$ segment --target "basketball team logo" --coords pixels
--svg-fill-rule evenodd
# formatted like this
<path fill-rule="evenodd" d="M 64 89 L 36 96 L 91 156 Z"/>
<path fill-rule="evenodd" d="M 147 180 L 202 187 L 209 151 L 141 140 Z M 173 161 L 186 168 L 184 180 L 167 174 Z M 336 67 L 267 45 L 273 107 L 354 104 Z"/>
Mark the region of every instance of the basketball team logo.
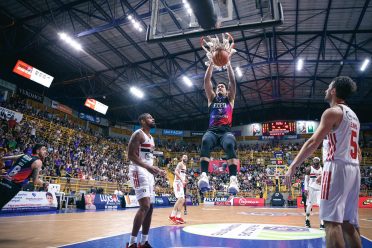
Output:
<path fill-rule="evenodd" d="M 317 229 L 306 228 L 302 227 L 266 224 L 259 224 L 237 223 L 225 223 L 221 224 L 205 224 L 188 226 L 182 229 L 183 231 L 194 234 L 206 236 L 210 237 L 223 238 L 238 239 L 261 240 L 295 240 L 314 239 L 321 238 L 325 237 L 325 232 Z"/>

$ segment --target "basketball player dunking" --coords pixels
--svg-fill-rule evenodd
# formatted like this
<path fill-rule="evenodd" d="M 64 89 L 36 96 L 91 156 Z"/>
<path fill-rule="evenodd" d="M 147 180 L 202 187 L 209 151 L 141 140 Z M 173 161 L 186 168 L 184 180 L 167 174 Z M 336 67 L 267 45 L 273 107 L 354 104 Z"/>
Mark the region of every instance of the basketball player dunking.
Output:
<path fill-rule="evenodd" d="M 227 160 L 229 168 L 230 182 L 228 189 L 228 193 L 236 194 L 239 190 L 237 178 L 237 163 L 238 161 L 235 149 L 236 145 L 235 137 L 231 130 L 233 109 L 234 105 L 236 90 L 236 83 L 234 73 L 230 61 L 232 53 L 229 56 L 229 61 L 227 65 L 227 70 L 229 82 L 228 86 L 224 83 L 221 82 L 217 84 L 216 91 L 213 90 L 213 86 L 211 80 L 213 69 L 213 61 L 211 60 L 204 79 L 204 89 L 207 97 L 210 116 L 209 127 L 202 139 L 202 143 L 200 156 L 202 173 L 198 182 L 198 187 L 202 192 L 210 190 L 209 179 L 207 175 L 211 151 L 216 145 L 220 145 L 223 149 L 227 156 Z"/>
<path fill-rule="evenodd" d="M 170 221 L 174 224 L 184 224 L 185 222 L 181 216 L 181 214 L 182 208 L 185 202 L 185 195 L 184 188 L 187 183 L 186 174 L 186 169 L 188 158 L 186 154 L 184 154 L 181 161 L 177 164 L 177 166 L 175 170 L 175 176 L 173 186 L 174 193 L 177 200 L 175 204 L 171 214 L 169 217 Z"/>
<path fill-rule="evenodd" d="M 129 168 L 129 176 L 133 187 L 135 191 L 136 197 L 140 206 L 135 216 L 131 236 L 129 242 L 126 246 L 128 248 L 150 248 L 151 246 L 148 241 L 148 235 L 151 223 L 153 208 L 153 203 L 155 195 L 154 190 L 155 182 L 154 175 L 158 174 L 164 176 L 166 172 L 153 165 L 154 158 L 153 157 L 153 153 L 155 145 L 153 137 L 150 134 L 150 129 L 155 127 L 155 120 L 150 114 L 144 113 L 139 116 L 139 122 L 142 128 L 134 132 L 131 137 L 128 146 L 128 158 L 131 162 Z M 137 235 L 142 225 L 142 236 L 140 242 L 136 243 Z"/>
<path fill-rule="evenodd" d="M 48 154 L 47 150 L 45 146 L 41 144 L 37 144 L 33 147 L 31 156 L 26 154 L 9 157 L 2 158 L 2 160 L 16 160 L 12 166 L 7 172 L 4 178 L 0 182 L 0 211 L 22 188 L 22 187 L 28 183 L 30 176 L 33 180 L 33 183 L 39 185 L 43 185 L 44 182 L 39 178 L 39 173 L 42 167 L 42 161 Z"/>
<path fill-rule="evenodd" d="M 305 193 L 307 196 L 306 211 L 306 215 L 305 226 L 309 228 L 311 227 L 310 220 L 310 215 L 312 207 L 315 204 L 320 205 L 321 189 L 320 181 L 322 173 L 322 169 L 320 165 L 320 158 L 314 156 L 312 165 L 311 166 L 306 168 L 305 174 L 304 187 Z M 324 225 L 323 220 L 319 220 L 321 221 L 320 228 L 322 230 L 324 229 Z"/>
<path fill-rule="evenodd" d="M 326 233 L 326 243 L 327 247 L 345 247 L 345 243 L 351 247 L 361 247 L 358 218 L 358 200 L 360 188 L 360 170 L 359 165 L 361 157 L 360 150 L 358 145 L 360 125 L 359 121 L 355 113 L 346 105 L 345 100 L 356 91 L 356 84 L 351 78 L 341 76 L 334 79 L 331 83 L 326 91 L 325 99 L 329 102 L 330 106 L 323 114 L 318 128 L 312 136 L 303 146 L 286 173 L 286 183 L 290 184 L 291 177 L 293 176 L 297 167 L 318 148 L 324 138 L 328 137 L 329 148 L 323 170 L 321 185 L 320 219 L 324 220 Z"/>

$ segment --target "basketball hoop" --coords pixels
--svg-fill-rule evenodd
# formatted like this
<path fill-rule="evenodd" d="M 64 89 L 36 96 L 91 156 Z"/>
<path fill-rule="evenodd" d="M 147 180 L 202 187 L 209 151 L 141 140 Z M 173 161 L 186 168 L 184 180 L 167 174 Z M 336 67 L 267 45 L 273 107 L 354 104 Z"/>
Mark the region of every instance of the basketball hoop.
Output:
<path fill-rule="evenodd" d="M 230 55 L 230 53 L 234 53 L 237 51 L 234 49 L 235 43 L 234 45 L 234 40 L 231 34 L 227 33 L 223 33 L 222 36 L 222 42 L 220 39 L 216 34 L 214 38 L 210 36 L 204 37 L 203 35 L 200 40 L 201 46 L 206 52 L 207 58 L 208 56 L 208 61 L 204 63 L 208 66 L 209 66 L 210 62 L 213 58 L 213 54 L 218 50 L 222 50 L 220 49 L 227 51 Z M 221 69 L 226 67 L 226 65 L 221 67 L 222 66 L 216 66 L 214 63 L 214 67 L 218 69 Z"/>

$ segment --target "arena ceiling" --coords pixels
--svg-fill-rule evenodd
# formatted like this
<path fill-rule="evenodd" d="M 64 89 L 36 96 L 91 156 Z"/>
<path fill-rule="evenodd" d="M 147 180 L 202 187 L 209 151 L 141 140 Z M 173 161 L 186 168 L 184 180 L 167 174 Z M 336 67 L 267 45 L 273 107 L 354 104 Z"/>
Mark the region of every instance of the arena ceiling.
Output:
<path fill-rule="evenodd" d="M 126 17 L 129 13 L 139 18 L 144 28 L 151 21 L 150 0 L 32 0 L 4 0 L 0 2 L 1 57 L 0 77 L 23 87 L 38 91 L 51 98 L 81 111 L 88 112 L 83 103 L 87 97 L 94 98 L 110 106 L 106 117 L 113 121 L 134 122 L 140 112 L 151 112 L 162 127 L 174 128 L 201 129 L 206 128 L 208 111 L 206 98 L 202 88 L 205 69 L 205 52 L 200 48 L 199 37 L 170 42 L 148 44 L 145 40 L 145 32 L 136 31 Z M 324 102 L 324 92 L 332 78 L 341 75 L 351 76 L 358 83 L 359 91 L 349 102 L 363 122 L 372 121 L 371 111 L 372 103 L 372 66 L 363 72 L 359 70 L 365 58 L 372 58 L 372 4 L 370 0 L 314 0 L 310 1 L 282 0 L 285 21 L 283 25 L 264 29 L 233 32 L 238 53 L 233 57 L 232 64 L 243 69 L 243 77 L 237 78 L 238 90 L 234 113 L 234 125 L 256 121 L 283 119 L 319 119 L 322 112 L 327 106 Z M 52 87 L 47 89 L 19 77 L 11 72 L 18 58 L 55 77 Z M 81 43 L 85 52 L 77 52 L 62 42 L 56 34 L 61 31 L 71 34 Z M 130 94 L 129 87 L 135 85 L 145 91 L 145 99 L 137 99 Z M 181 79 L 184 74 L 193 80 L 194 86 L 190 88 L 184 85 Z M 228 80 L 224 71 L 214 73 L 214 81 Z M 303 70 L 299 72 L 295 70 L 297 58 L 303 58 L 305 62 Z M 246 0 L 234 0 L 240 14 L 250 10 L 239 8 L 239 3 Z"/>

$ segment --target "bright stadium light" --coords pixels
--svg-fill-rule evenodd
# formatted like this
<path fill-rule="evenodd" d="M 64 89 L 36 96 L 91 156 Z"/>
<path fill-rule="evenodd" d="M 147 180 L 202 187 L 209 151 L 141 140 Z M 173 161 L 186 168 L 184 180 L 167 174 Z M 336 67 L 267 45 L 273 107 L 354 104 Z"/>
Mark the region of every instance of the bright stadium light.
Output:
<path fill-rule="evenodd" d="M 236 72 L 238 76 L 238 77 L 242 77 L 242 75 L 243 75 L 241 70 L 240 67 L 238 67 L 236 68 Z"/>
<path fill-rule="evenodd" d="M 369 59 L 365 59 L 363 62 L 363 64 L 362 64 L 360 69 L 361 71 L 365 71 L 365 70 L 369 64 L 370 62 L 370 60 Z"/>
<path fill-rule="evenodd" d="M 128 18 L 131 22 L 135 29 L 139 31 L 140 32 L 144 31 L 143 30 L 143 27 L 142 29 L 140 22 L 135 19 L 130 15 L 129 14 Z"/>
<path fill-rule="evenodd" d="M 75 49 L 80 51 L 82 50 L 82 46 L 75 40 L 70 37 L 70 36 L 65 33 L 61 32 L 62 33 L 58 33 L 59 36 L 61 40 L 62 40 L 68 44 Z"/>
<path fill-rule="evenodd" d="M 143 98 L 144 97 L 144 93 L 139 89 L 133 86 L 130 88 L 130 92 L 135 96 L 139 98 Z"/>
<path fill-rule="evenodd" d="M 303 59 L 298 59 L 296 69 L 297 67 L 297 71 L 301 71 L 303 67 L 304 62 Z"/>
<path fill-rule="evenodd" d="M 186 85 L 190 87 L 194 84 L 192 82 L 187 76 L 183 76 L 183 80 Z"/>
<path fill-rule="evenodd" d="M 185 7 L 187 12 L 189 13 L 187 14 L 191 15 L 193 12 L 190 5 L 187 1 L 183 0 L 182 3 L 183 1 L 184 7 Z"/>

